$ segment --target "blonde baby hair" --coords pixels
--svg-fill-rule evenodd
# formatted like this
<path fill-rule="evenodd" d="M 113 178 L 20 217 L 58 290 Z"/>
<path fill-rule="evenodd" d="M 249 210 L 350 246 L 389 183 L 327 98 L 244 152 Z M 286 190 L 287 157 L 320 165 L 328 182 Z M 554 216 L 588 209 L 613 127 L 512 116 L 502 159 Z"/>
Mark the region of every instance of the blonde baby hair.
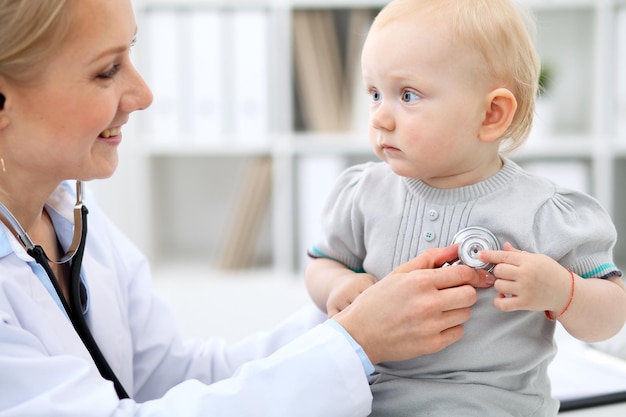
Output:
<path fill-rule="evenodd" d="M 503 152 L 510 152 L 522 145 L 526 139 L 531 129 L 535 107 L 535 99 L 538 91 L 540 68 L 540 62 L 534 45 L 535 25 L 532 16 L 511 0 L 395 0 L 385 6 L 377 16 L 370 30 L 375 30 L 395 20 L 407 18 L 418 13 L 427 15 L 440 22 L 449 24 L 452 39 L 478 51 L 482 56 L 486 72 L 499 87 L 507 88 L 513 93 L 517 101 L 517 109 L 511 124 L 501 137 Z"/>

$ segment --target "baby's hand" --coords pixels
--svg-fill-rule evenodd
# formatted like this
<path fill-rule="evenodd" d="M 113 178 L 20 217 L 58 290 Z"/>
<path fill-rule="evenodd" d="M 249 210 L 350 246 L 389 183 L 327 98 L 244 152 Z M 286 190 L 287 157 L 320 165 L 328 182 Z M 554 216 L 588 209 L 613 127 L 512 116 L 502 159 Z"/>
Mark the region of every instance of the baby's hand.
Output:
<path fill-rule="evenodd" d="M 367 288 L 377 282 L 376 278 L 370 274 L 360 273 L 359 274 L 351 275 L 337 283 L 330 292 L 327 302 L 327 309 L 328 317 L 331 317 L 343 310 L 348 306 Z"/>
<path fill-rule="evenodd" d="M 494 306 L 503 311 L 529 310 L 534 311 L 561 311 L 567 303 L 570 294 L 571 278 L 569 271 L 547 255 L 528 253 L 517 249 L 507 242 L 502 251 L 483 251 L 478 255 L 482 261 L 496 264 L 493 273 L 497 279 L 493 287 L 501 294 L 494 300 Z"/>

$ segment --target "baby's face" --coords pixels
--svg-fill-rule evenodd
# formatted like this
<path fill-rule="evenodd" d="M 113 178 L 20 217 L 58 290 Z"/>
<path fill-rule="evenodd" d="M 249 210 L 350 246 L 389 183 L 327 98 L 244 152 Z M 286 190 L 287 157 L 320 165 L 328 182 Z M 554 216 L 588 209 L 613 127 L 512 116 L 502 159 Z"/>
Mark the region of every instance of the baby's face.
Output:
<path fill-rule="evenodd" d="M 421 179 L 433 186 L 441 188 L 458 187 L 484 179 L 486 162 L 497 158 L 497 145 L 484 143 L 478 139 L 478 133 L 489 106 L 487 98 L 491 86 L 478 52 L 452 41 L 445 20 L 412 15 L 391 21 L 379 28 L 373 29 L 366 40 L 362 55 L 363 80 L 371 100 L 369 134 L 371 143 L 377 155 L 389 164 L 398 175 Z"/>

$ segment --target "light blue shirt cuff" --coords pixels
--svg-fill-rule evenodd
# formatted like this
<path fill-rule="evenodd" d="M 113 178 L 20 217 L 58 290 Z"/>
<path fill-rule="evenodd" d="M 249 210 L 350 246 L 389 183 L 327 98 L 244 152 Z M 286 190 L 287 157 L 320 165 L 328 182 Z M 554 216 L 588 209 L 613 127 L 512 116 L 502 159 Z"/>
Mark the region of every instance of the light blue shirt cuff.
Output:
<path fill-rule="evenodd" d="M 334 328 L 346 337 L 352 347 L 357 354 L 362 363 L 363 367 L 365 371 L 366 377 L 369 377 L 375 370 L 374 366 L 366 354 L 363 349 L 345 329 L 337 322 L 334 320 L 330 319 L 325 322 Z"/>

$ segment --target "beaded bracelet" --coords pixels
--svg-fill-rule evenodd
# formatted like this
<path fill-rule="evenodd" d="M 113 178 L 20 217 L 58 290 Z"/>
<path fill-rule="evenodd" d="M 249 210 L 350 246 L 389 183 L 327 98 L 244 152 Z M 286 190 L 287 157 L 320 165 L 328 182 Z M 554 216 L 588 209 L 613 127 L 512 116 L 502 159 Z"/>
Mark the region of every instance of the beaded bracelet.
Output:
<path fill-rule="evenodd" d="M 574 273 L 570 270 L 567 271 L 570 273 L 571 279 L 571 292 L 569 300 L 567 304 L 560 314 L 555 317 L 554 318 L 550 312 L 550 311 L 545 310 L 545 315 L 549 320 L 553 321 L 559 318 L 564 315 L 569 308 L 572 302 L 574 297 L 575 287 L 575 280 Z"/>

